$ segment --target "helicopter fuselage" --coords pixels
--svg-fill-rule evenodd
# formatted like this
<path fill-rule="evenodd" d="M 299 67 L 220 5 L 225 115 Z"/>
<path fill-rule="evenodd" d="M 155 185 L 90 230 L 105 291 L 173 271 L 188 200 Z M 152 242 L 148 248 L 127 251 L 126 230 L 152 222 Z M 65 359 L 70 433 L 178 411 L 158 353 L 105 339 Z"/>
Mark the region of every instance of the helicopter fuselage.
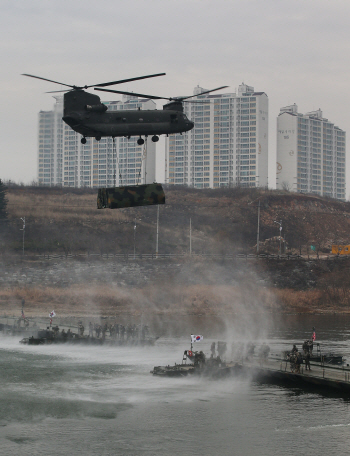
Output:
<path fill-rule="evenodd" d="M 194 127 L 194 123 L 190 121 L 183 112 L 182 104 L 176 102 L 169 103 L 163 107 L 163 110 L 130 110 L 108 111 L 107 106 L 100 102 L 100 97 L 81 90 L 76 90 L 65 93 L 64 98 L 64 113 L 63 120 L 75 131 L 86 137 L 93 137 L 97 138 L 106 137 L 121 137 L 158 135 L 180 133 L 188 131 Z"/>

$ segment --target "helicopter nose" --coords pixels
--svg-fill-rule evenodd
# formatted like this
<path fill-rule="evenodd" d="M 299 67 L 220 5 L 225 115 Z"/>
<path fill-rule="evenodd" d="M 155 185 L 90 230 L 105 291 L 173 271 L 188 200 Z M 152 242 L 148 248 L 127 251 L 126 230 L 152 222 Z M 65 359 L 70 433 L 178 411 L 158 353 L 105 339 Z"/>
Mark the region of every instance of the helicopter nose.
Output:
<path fill-rule="evenodd" d="M 188 123 L 189 130 L 192 130 L 194 127 L 194 123 L 190 121 Z"/>

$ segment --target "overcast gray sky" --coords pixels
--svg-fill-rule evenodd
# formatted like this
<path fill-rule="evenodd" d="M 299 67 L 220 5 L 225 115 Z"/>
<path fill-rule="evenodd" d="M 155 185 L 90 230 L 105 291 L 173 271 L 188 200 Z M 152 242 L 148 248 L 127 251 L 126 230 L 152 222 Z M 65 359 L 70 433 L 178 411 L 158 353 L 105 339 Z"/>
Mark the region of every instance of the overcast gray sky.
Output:
<path fill-rule="evenodd" d="M 1 98 L 1 120 L 0 179 L 29 183 L 37 178 L 37 116 L 39 111 L 52 109 L 54 101 L 51 95 L 43 92 L 60 88 L 52 83 L 24 77 L 20 73 L 29 73 L 69 84 L 81 85 L 98 83 L 153 73 L 166 72 L 167 76 L 122 85 L 124 89 L 164 96 L 191 94 L 197 84 L 209 89 L 222 85 L 230 85 L 226 91 L 232 92 L 242 82 L 254 86 L 255 90 L 266 92 L 269 98 L 269 147 L 271 152 L 269 184 L 274 188 L 275 178 L 276 121 L 280 107 L 296 103 L 302 113 L 321 108 L 324 116 L 344 130 L 350 132 L 350 94 L 348 86 L 349 68 L 350 0 L 247 0 L 243 1 L 229 0 L 100 0 L 96 1 L 64 0 L 0 0 Z M 110 94 L 101 99 L 122 99 L 119 95 Z M 350 190 L 348 182 L 347 196 Z"/>

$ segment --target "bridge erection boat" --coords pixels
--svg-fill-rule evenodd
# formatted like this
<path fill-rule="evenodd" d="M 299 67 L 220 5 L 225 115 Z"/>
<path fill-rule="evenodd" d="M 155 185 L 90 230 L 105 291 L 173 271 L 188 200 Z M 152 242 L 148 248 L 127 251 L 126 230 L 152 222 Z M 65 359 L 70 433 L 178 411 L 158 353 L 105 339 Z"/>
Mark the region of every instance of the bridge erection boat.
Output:
<path fill-rule="evenodd" d="M 164 377 L 182 377 L 192 375 L 198 375 L 215 379 L 230 376 L 249 381 L 271 384 L 276 384 L 287 387 L 297 388 L 324 395 L 333 395 L 350 398 L 350 367 L 343 365 L 327 365 L 322 362 L 311 361 L 311 370 L 307 370 L 302 363 L 297 372 L 290 361 L 281 357 L 265 356 L 263 350 L 259 350 L 259 356 L 241 358 L 240 362 L 225 362 L 219 355 L 215 357 L 212 352 L 211 357 L 206 357 L 203 352 L 193 351 L 192 346 L 190 350 L 185 350 L 181 364 L 161 366 L 155 366 L 151 371 L 152 375 Z"/>

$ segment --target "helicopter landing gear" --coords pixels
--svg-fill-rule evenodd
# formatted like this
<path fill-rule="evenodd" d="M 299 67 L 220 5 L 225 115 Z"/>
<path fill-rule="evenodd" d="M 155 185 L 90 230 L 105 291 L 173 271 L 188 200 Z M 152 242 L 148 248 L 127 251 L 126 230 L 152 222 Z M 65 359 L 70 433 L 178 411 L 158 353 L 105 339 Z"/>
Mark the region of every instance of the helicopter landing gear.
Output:
<path fill-rule="evenodd" d="M 144 139 L 141 138 L 141 137 L 137 140 L 137 144 L 139 145 L 143 145 L 144 143 Z"/>
<path fill-rule="evenodd" d="M 82 139 L 81 137 L 81 142 L 82 144 L 86 144 L 87 141 L 85 137 L 83 137 Z"/>
<path fill-rule="evenodd" d="M 152 138 L 152 142 L 158 142 L 159 141 L 159 137 L 156 135 L 155 134 Z"/>
<path fill-rule="evenodd" d="M 100 141 L 101 140 L 101 136 L 97 136 L 95 137 L 96 141 Z"/>

